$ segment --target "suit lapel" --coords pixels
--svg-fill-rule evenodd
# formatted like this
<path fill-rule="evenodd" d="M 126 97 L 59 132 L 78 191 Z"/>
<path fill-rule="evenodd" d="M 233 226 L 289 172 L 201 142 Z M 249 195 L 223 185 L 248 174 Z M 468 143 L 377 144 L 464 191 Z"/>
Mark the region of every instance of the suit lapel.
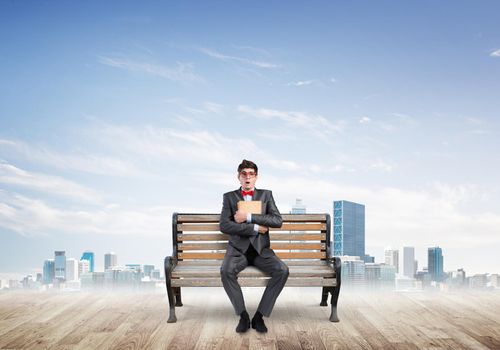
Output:
<path fill-rule="evenodd" d="M 262 191 L 255 188 L 254 189 L 254 194 L 252 198 L 252 200 L 257 201 L 261 199 L 262 195 Z"/>
<path fill-rule="evenodd" d="M 233 192 L 235 195 L 238 201 L 243 201 L 243 197 L 241 193 L 241 189 L 238 189 Z"/>

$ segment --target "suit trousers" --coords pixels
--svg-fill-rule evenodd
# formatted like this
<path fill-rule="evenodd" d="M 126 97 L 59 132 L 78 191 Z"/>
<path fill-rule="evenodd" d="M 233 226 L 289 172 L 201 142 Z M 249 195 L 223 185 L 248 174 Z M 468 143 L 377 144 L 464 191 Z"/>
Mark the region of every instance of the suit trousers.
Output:
<path fill-rule="evenodd" d="M 289 272 L 288 266 L 275 255 L 264 257 L 258 254 L 254 247 L 250 244 L 246 252 L 243 253 L 231 247 L 227 251 L 221 267 L 221 279 L 225 290 L 238 316 L 246 309 L 241 288 L 237 280 L 238 274 L 248 266 L 252 265 L 271 277 L 267 285 L 257 310 L 264 316 L 269 317 L 271 313 L 277 298 L 282 290 L 288 278 Z"/>

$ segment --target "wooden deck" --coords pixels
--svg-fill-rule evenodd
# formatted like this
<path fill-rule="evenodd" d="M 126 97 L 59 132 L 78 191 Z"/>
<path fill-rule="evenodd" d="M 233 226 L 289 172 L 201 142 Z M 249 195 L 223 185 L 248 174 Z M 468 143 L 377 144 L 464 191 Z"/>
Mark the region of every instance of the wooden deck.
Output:
<path fill-rule="evenodd" d="M 330 307 L 319 307 L 320 288 L 290 288 L 284 289 L 270 318 L 265 320 L 270 331 L 263 336 L 252 330 L 243 335 L 235 334 L 237 319 L 222 288 L 183 288 L 183 307 L 177 309 L 178 323 L 167 324 L 168 302 L 165 294 L 103 293 L 34 293 L 30 292 L 0 293 L 0 349 L 243 349 L 491 349 L 500 349 L 500 292 L 475 292 L 430 294 L 418 293 L 356 294 L 342 290 L 339 301 L 339 323 L 328 322 Z M 262 293 L 262 288 L 244 288 L 248 311 L 252 316 Z"/>

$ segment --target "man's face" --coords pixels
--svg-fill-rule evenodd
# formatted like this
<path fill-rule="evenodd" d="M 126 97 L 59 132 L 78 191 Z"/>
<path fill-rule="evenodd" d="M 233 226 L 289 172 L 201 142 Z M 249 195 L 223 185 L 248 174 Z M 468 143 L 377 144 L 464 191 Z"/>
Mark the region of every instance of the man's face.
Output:
<path fill-rule="evenodd" d="M 238 174 L 238 178 L 240 182 L 242 189 L 246 190 L 247 191 L 253 189 L 255 185 L 255 183 L 257 179 L 257 174 L 256 174 L 254 169 L 250 168 L 244 168 Z"/>

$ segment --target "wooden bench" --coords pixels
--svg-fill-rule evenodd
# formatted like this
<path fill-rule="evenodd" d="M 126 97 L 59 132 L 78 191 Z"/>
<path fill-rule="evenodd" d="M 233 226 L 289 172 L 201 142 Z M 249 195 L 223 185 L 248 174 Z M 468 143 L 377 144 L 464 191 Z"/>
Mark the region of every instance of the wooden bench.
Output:
<path fill-rule="evenodd" d="M 289 276 L 285 286 L 300 286 L 323 287 L 320 306 L 327 306 L 328 293 L 331 293 L 331 310 L 330 321 L 338 323 L 337 304 L 341 283 L 341 262 L 339 258 L 331 256 L 330 230 L 331 223 L 329 214 L 283 214 L 283 226 L 278 229 L 270 228 L 271 247 L 275 252 L 289 267 Z M 170 311 L 168 323 L 176 322 L 175 307 L 182 307 L 181 292 L 181 287 L 222 287 L 220 269 L 227 245 L 229 236 L 220 232 L 219 225 L 219 214 L 186 214 L 174 213 L 172 220 L 172 237 L 173 247 L 172 256 L 167 256 L 164 263 L 166 282 Z M 238 274 L 238 281 L 242 287 L 259 286 L 266 286 L 269 278 L 253 266 L 249 266 Z"/>

